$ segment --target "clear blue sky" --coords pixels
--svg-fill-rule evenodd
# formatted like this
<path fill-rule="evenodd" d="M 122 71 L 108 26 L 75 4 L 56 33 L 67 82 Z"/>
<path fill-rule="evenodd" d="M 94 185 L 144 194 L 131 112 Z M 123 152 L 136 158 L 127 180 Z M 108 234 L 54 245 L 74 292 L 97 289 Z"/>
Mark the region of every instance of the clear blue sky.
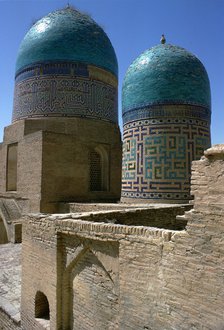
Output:
<path fill-rule="evenodd" d="M 210 79 L 212 98 L 212 144 L 224 143 L 224 33 L 224 0 L 70 0 L 70 4 L 82 11 L 89 13 L 97 23 L 103 27 L 108 35 L 115 49 L 119 65 L 119 95 L 121 95 L 121 89 L 123 78 L 128 67 L 135 58 L 145 50 L 159 43 L 161 34 L 165 33 L 168 43 L 181 46 L 198 56 L 206 68 Z M 1 47 L 0 56 L 0 139 L 2 142 L 3 128 L 11 123 L 11 118 L 13 103 L 14 75 L 17 52 L 20 42 L 34 21 L 54 10 L 65 7 L 68 1 L 40 0 L 10 0 L 4 1 L 0 0 L 0 43 Z M 121 102 L 119 102 L 120 124 L 121 122 Z"/>

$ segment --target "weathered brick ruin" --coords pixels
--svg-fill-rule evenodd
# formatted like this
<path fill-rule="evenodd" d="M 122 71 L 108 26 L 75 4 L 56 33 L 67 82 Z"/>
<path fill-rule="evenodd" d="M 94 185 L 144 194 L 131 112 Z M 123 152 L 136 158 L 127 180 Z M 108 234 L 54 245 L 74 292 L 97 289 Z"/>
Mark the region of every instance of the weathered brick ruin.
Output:
<path fill-rule="evenodd" d="M 164 228 L 151 227 L 150 211 L 137 209 L 100 212 L 56 215 L 33 214 L 25 217 L 23 229 L 23 263 L 21 313 L 21 326 L 12 326 L 1 308 L 2 329 L 44 329 L 48 328 L 53 329 L 148 329 L 158 330 L 185 329 L 222 330 L 224 325 L 223 307 L 224 285 L 223 267 L 224 249 L 223 239 L 224 229 L 223 217 L 224 157 L 224 145 L 216 145 L 206 151 L 201 160 L 193 162 L 191 188 L 194 199 L 193 209 L 176 218 L 176 223 L 187 221 L 185 229 L 167 229 L 168 225 L 175 217 L 166 207 L 162 209 L 164 214 Z M 138 216 L 142 212 L 149 225 L 138 225 Z M 118 224 L 128 218 L 136 218 L 136 225 Z"/>

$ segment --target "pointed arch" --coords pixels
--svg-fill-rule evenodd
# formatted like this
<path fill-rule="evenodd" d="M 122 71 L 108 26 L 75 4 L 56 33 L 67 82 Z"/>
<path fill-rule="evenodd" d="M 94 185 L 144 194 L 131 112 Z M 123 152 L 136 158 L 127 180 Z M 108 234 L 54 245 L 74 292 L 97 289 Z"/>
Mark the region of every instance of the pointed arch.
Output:
<path fill-rule="evenodd" d="M 97 259 L 99 264 L 100 264 L 102 268 L 113 283 L 113 280 L 110 275 L 107 271 L 105 266 L 104 266 L 102 262 L 95 254 L 90 248 L 89 246 L 85 246 L 80 249 L 77 247 L 78 252 L 79 250 L 78 254 L 74 254 L 74 258 L 71 261 L 67 266 L 66 269 L 66 273 L 68 273 L 72 271 L 76 265 L 84 256 L 88 252 L 93 254 L 96 259 Z"/>
<path fill-rule="evenodd" d="M 7 229 L 3 216 L 2 218 L 0 214 L 0 244 L 4 244 L 9 242 Z"/>
<path fill-rule="evenodd" d="M 108 319 L 103 317 L 99 309 L 99 324 L 103 324 L 103 322 L 110 323 L 117 318 L 112 314 L 116 311 L 117 299 L 117 295 L 114 288 L 114 283 L 109 273 L 95 254 L 89 247 L 85 247 L 75 258 L 69 265 L 63 275 L 63 286 L 62 290 L 63 294 L 63 312 L 62 310 L 63 324 L 68 328 L 77 328 L 79 315 L 88 315 L 89 321 L 86 323 L 91 324 L 95 316 L 94 317 L 93 311 L 99 307 L 101 299 L 103 304 L 108 304 Z M 86 324 L 87 329 L 89 329 Z"/>
<path fill-rule="evenodd" d="M 95 148 L 96 151 L 100 154 L 102 167 L 101 170 L 101 187 L 102 191 L 108 191 L 109 189 L 109 155 L 107 150 L 101 145 Z"/>
<path fill-rule="evenodd" d="M 50 312 L 49 303 L 47 297 L 43 292 L 39 291 L 37 291 L 35 297 L 35 318 L 38 318 L 46 320 L 50 320 Z"/>
<path fill-rule="evenodd" d="M 90 178 L 89 183 L 89 187 L 90 191 L 108 191 L 109 189 L 109 158 L 108 153 L 104 147 L 100 145 L 89 151 L 89 169 L 90 173 L 89 176 Z"/>

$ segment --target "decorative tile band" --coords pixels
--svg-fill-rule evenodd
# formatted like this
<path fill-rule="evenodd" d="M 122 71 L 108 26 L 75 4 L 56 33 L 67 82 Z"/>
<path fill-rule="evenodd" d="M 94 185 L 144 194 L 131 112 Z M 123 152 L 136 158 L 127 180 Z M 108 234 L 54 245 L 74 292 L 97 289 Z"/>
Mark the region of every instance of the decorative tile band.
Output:
<path fill-rule="evenodd" d="M 48 62 L 44 63 L 37 63 L 31 66 L 26 67 L 19 71 L 16 75 L 15 79 L 16 83 L 21 82 L 19 81 L 25 80 L 32 77 L 36 77 L 46 75 L 70 75 L 75 76 L 88 77 L 89 75 L 88 69 L 88 65 L 82 63 L 62 62 Z"/>
<path fill-rule="evenodd" d="M 208 121 L 188 118 L 169 118 L 157 119 L 152 119 L 138 120 L 130 122 L 124 126 L 123 137 L 123 161 L 122 168 L 123 172 L 122 191 L 122 196 L 134 198 L 170 200 L 188 200 L 190 197 L 190 173 L 192 160 L 197 160 L 203 155 L 203 151 L 210 146 L 210 126 Z"/>
<path fill-rule="evenodd" d="M 13 121 L 25 118 L 40 117 L 58 117 L 62 116 L 79 117 L 85 117 L 109 121 L 117 123 L 118 119 L 117 102 L 117 88 L 111 74 L 101 69 L 75 64 L 59 63 L 33 67 L 22 71 L 16 78 L 16 82 L 14 96 L 14 100 Z"/>
<path fill-rule="evenodd" d="M 96 66 L 88 64 L 76 62 L 56 61 L 58 62 L 46 62 L 36 63 L 30 66 L 28 66 L 22 69 L 16 74 L 15 81 L 17 83 L 24 80 L 34 77 L 39 77 L 51 75 L 58 76 L 63 75 L 67 75 L 71 77 L 87 77 L 93 80 L 98 80 L 107 83 L 115 87 L 119 86 L 118 85 L 117 77 L 110 72 Z"/>
<path fill-rule="evenodd" d="M 191 197 L 189 193 L 190 192 L 180 193 L 182 192 L 174 193 L 142 193 L 138 192 L 138 193 L 122 191 L 121 196 L 121 197 L 126 198 L 134 198 L 145 199 L 154 201 L 158 200 L 158 201 L 163 200 L 170 201 L 168 200 L 175 201 L 187 201 L 192 198 Z"/>
<path fill-rule="evenodd" d="M 166 123 L 173 124 L 182 124 L 186 125 L 187 124 L 192 125 L 196 125 L 202 127 L 206 127 L 208 130 L 210 127 L 210 122 L 209 122 L 205 120 L 192 119 L 186 118 L 168 118 L 170 119 L 165 118 L 161 118 L 159 119 L 156 118 L 152 119 L 144 119 L 136 121 L 129 122 L 123 126 L 123 129 L 126 130 L 130 128 L 134 128 L 139 126 L 150 125 L 155 125 L 168 124 Z"/>
<path fill-rule="evenodd" d="M 163 102 L 163 104 L 149 104 L 142 107 L 135 108 L 130 110 L 123 113 L 123 123 L 125 124 L 129 122 L 134 120 L 134 121 L 142 119 L 147 119 L 170 118 L 170 120 L 173 118 L 177 119 L 179 118 L 183 119 L 184 118 L 188 118 L 205 120 L 210 122 L 211 115 L 211 111 L 207 108 L 201 106 L 189 104 L 183 104 L 182 101 L 180 105 L 178 102 Z"/>

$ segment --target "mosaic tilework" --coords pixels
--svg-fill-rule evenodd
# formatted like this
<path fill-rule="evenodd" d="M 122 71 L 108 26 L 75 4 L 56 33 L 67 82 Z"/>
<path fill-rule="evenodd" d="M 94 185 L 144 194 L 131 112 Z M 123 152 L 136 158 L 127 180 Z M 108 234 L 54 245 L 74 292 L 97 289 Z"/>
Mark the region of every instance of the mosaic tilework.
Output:
<path fill-rule="evenodd" d="M 124 112 L 151 104 L 157 104 L 162 102 L 167 103 L 191 104 L 200 105 L 209 108 L 211 107 L 210 85 L 207 73 L 203 65 L 198 58 L 183 48 L 168 44 L 160 44 L 145 51 L 129 66 L 123 82 L 122 97 L 122 108 Z"/>
<path fill-rule="evenodd" d="M 37 62 L 41 63 L 45 61 L 66 61 L 74 61 L 94 65 L 102 68 L 112 73 L 117 76 L 118 71 L 118 67 L 116 55 L 112 45 L 108 37 L 101 27 L 88 15 L 78 11 L 69 7 L 61 10 L 57 10 L 50 13 L 39 20 L 32 26 L 25 36 L 20 45 L 16 65 L 16 72 L 20 71 L 23 68 L 32 65 Z"/>
<path fill-rule="evenodd" d="M 142 198 L 156 200 L 160 199 L 173 201 L 188 200 L 190 196 L 190 175 L 191 161 L 200 158 L 204 150 L 210 146 L 211 99 L 209 78 L 203 65 L 198 58 L 183 48 L 167 44 L 160 44 L 144 52 L 130 65 L 125 76 L 122 88 L 122 108 L 124 128 L 123 135 L 124 143 L 122 197 Z"/>
<path fill-rule="evenodd" d="M 29 117 L 52 116 L 75 116 L 101 119 L 117 123 L 118 119 L 117 108 L 117 88 L 114 84 L 105 83 L 105 81 L 111 81 L 111 74 L 104 71 L 100 71 L 96 67 L 94 73 L 94 80 L 87 66 L 78 64 L 57 63 L 55 64 L 37 65 L 22 71 L 17 75 L 14 96 L 13 121 L 20 119 Z M 97 79 L 97 69 L 99 72 L 101 79 L 105 78 L 103 82 Z"/>
<path fill-rule="evenodd" d="M 149 105 L 132 109 L 123 113 L 123 123 L 124 125 L 129 122 L 144 119 L 150 120 L 153 119 L 152 123 L 159 122 L 177 122 L 182 119 L 183 123 L 194 119 L 203 120 L 210 122 L 211 112 L 209 108 L 190 104 L 189 106 L 187 103 L 183 104 L 183 102 L 177 103 L 179 102 L 162 102 L 162 104 L 154 105 L 149 104 Z M 172 107 L 169 107 L 171 103 Z"/>
<path fill-rule="evenodd" d="M 62 61 L 64 62 L 47 62 L 37 63 L 31 66 L 29 66 L 20 71 L 16 74 L 15 82 L 18 83 L 29 78 L 47 75 L 68 75 L 85 77 L 89 77 L 89 74 L 88 65 L 80 63 Z"/>
<path fill-rule="evenodd" d="M 187 117 L 179 118 L 171 118 L 167 118 L 147 119 L 130 122 L 124 126 L 123 139 L 124 139 L 123 148 L 123 166 L 122 197 L 127 197 L 148 199 L 183 200 L 188 200 L 190 197 L 190 175 L 191 161 L 200 158 L 204 150 L 210 146 L 210 125 L 209 121 L 198 119 L 192 119 Z"/>

